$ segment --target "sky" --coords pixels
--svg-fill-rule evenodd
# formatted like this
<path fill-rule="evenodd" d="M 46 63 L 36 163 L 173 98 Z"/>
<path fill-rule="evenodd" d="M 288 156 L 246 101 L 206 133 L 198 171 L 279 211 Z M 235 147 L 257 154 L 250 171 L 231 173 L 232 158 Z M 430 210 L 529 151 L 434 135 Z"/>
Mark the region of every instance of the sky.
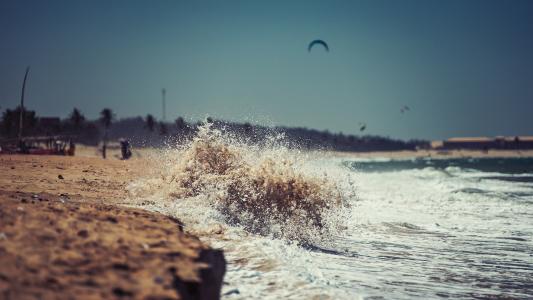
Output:
<path fill-rule="evenodd" d="M 161 88 L 167 89 L 167 121 L 182 116 L 189 121 L 209 117 L 253 122 L 265 125 L 299 126 L 359 135 L 359 123 L 367 123 L 365 133 L 407 139 L 413 138 L 438 139 L 463 136 L 533 135 L 533 1 L 433 1 L 383 0 L 361 1 L 138 1 L 131 0 L 85 1 L 0 0 L 0 110 L 18 106 L 25 67 L 31 66 L 26 89 L 26 106 L 42 116 L 67 116 L 76 106 L 89 118 L 96 118 L 103 108 L 110 107 L 119 118 L 151 114 L 161 119 Z M 313 39 L 322 39 L 328 43 L 330 51 L 317 47 L 308 52 L 306 47 Z M 400 113 L 403 105 L 409 106 L 411 111 Z"/>

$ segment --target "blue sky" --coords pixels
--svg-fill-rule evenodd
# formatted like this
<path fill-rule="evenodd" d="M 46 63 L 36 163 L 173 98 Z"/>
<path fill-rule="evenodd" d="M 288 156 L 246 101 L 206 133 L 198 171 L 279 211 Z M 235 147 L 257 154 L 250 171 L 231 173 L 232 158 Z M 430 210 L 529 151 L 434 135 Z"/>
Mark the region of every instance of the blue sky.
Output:
<path fill-rule="evenodd" d="M 194 121 L 205 116 L 273 125 L 303 126 L 336 132 L 357 133 L 359 121 L 367 124 L 367 133 L 402 138 L 440 139 L 454 136 L 533 135 L 533 1 L 117 1 L 20 1 L 1 0 L 0 6 L 0 109 L 17 106 L 25 66 L 31 65 L 27 89 L 27 106 L 46 116 L 65 116 L 76 106 L 91 119 L 104 107 L 112 108 L 119 117 L 153 114 L 161 118 L 161 88 L 167 88 L 167 120 L 181 116 Z M 307 44 L 318 37 L 327 41 L 331 50 L 328 54 L 319 48 L 307 53 Z M 399 111 L 404 104 L 412 108 L 404 115 Z"/>

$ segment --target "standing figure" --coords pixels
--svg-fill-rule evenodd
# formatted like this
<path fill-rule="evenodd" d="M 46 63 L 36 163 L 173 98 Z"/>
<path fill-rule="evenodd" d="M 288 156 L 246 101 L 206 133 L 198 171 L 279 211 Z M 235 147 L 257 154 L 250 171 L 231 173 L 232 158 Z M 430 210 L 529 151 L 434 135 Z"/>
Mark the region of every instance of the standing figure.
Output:
<path fill-rule="evenodd" d="M 125 139 L 120 139 L 121 151 L 123 161 L 124 160 L 126 160 L 130 158 L 132 154 L 131 151 L 131 147 L 129 141 Z"/>

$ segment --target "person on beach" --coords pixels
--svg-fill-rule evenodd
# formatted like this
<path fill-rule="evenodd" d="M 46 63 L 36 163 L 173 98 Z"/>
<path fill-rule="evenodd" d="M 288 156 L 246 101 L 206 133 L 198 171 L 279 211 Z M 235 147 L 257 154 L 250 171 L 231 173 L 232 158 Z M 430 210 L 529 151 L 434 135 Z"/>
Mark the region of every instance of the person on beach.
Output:
<path fill-rule="evenodd" d="M 125 139 L 120 139 L 121 151 L 122 156 L 122 160 L 126 160 L 130 158 L 132 154 L 131 151 L 131 147 L 129 141 Z"/>

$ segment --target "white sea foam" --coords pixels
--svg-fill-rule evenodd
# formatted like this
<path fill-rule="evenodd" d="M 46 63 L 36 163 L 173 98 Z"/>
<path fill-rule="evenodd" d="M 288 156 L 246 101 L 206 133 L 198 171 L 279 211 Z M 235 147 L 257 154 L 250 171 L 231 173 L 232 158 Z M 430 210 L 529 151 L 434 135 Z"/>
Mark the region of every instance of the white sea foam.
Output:
<path fill-rule="evenodd" d="M 224 298 L 241 299 L 257 298 L 274 299 L 284 298 L 305 299 L 320 296 L 342 299 L 377 297 L 400 299 L 452 297 L 459 298 L 505 296 L 520 298 L 533 297 L 531 282 L 526 279 L 533 277 L 533 182 L 502 180 L 501 176 L 526 178 L 530 175 L 512 175 L 457 166 L 438 168 L 431 165 L 421 168 L 403 168 L 373 172 L 362 172 L 345 160 L 320 154 L 286 149 L 279 138 L 273 137 L 264 145 L 250 145 L 236 137 L 205 127 L 191 144 L 159 153 L 151 164 L 152 172 L 130 186 L 132 202 L 145 208 L 176 216 L 184 222 L 187 230 L 199 235 L 212 246 L 224 249 L 229 264 L 223 288 Z M 268 219 L 263 211 L 274 203 L 265 200 L 266 194 L 249 181 L 273 177 L 272 184 L 287 192 L 288 182 L 300 182 L 299 188 L 308 190 L 303 194 L 319 200 L 316 207 L 310 205 L 311 215 L 321 221 L 313 223 L 291 211 Z M 246 204 L 229 209 L 224 208 L 242 200 L 244 194 L 251 207 Z M 199 162 L 216 159 L 209 167 L 197 166 Z M 395 161 L 376 161 L 376 163 L 394 165 Z M 237 187 L 238 192 L 230 196 L 232 185 Z M 255 218 L 262 221 L 259 227 L 253 222 Z"/>
<path fill-rule="evenodd" d="M 162 166 L 156 173 L 133 184 L 129 188 L 132 198 L 146 202 L 147 198 L 157 196 L 150 201 L 159 204 L 174 202 L 193 201 L 196 206 L 213 208 L 220 213 L 220 217 L 228 224 L 240 226 L 251 233 L 305 243 L 315 243 L 324 241 L 329 236 L 338 232 L 342 225 L 342 216 L 348 207 L 348 201 L 353 193 L 346 193 L 345 187 L 341 187 L 342 181 L 330 179 L 326 169 L 318 173 L 313 169 L 304 170 L 309 158 L 303 153 L 283 147 L 276 136 L 267 139 L 265 144 L 251 145 L 235 136 L 218 129 L 212 129 L 210 124 L 206 123 L 191 142 L 176 149 L 169 149 L 159 157 L 158 164 Z"/>

